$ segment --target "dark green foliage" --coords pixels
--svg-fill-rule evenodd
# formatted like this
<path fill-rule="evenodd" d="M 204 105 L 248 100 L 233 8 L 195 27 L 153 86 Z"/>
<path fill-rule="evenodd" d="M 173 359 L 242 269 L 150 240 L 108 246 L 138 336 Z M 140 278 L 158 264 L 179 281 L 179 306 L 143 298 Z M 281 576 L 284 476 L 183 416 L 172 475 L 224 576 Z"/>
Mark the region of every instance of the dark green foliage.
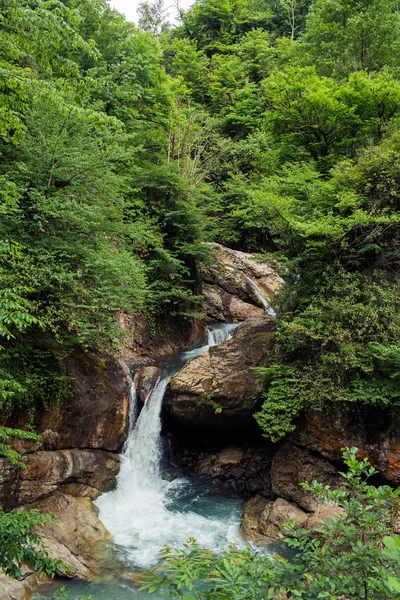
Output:
<path fill-rule="evenodd" d="M 61 561 L 50 559 L 46 550 L 40 538 L 35 532 L 35 528 L 52 519 L 51 515 L 47 515 L 39 514 L 37 510 L 30 511 L 16 511 L 9 513 L 0 512 L 0 568 L 9 576 L 15 578 L 20 578 L 22 565 L 29 564 L 37 572 L 42 575 L 46 574 L 53 577 L 57 574 L 62 574 L 65 570 Z"/>
<path fill-rule="evenodd" d="M 349 471 L 342 473 L 345 482 L 340 490 L 334 490 L 315 481 L 302 486 L 314 493 L 321 503 L 332 503 L 342 509 L 343 513 L 335 521 L 331 519 L 312 534 L 305 529 L 296 529 L 295 521 L 287 527 L 288 537 L 285 542 L 296 551 L 296 556 L 289 562 L 279 557 L 272 558 L 261 553 L 233 548 L 218 556 L 205 549 L 200 549 L 192 539 L 183 550 L 165 549 L 161 566 L 147 575 L 147 581 L 143 589 L 161 592 L 169 598 L 224 600 L 258 600 L 284 598 L 300 598 L 304 600 L 315 600 L 323 598 L 338 600 L 345 597 L 354 600 L 378 599 L 383 600 L 395 600 L 399 598 L 396 564 L 392 560 L 398 560 L 399 554 L 397 541 L 385 537 L 390 533 L 393 507 L 398 501 L 400 490 L 394 491 L 388 486 L 375 487 L 367 484 L 368 477 L 376 473 L 367 460 L 356 460 L 357 448 L 344 449 L 343 459 Z M 381 545 L 383 537 L 390 551 L 383 551 Z"/>

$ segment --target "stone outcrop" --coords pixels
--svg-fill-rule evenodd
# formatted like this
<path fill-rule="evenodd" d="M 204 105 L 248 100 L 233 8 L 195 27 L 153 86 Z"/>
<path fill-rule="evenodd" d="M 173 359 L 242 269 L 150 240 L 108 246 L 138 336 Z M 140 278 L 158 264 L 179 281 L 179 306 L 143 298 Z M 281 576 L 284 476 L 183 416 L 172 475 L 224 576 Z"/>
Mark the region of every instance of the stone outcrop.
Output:
<path fill-rule="evenodd" d="M 249 319 L 236 331 L 232 339 L 219 346 L 212 347 L 204 354 L 188 362 L 181 372 L 171 379 L 168 407 L 170 416 L 184 427 L 231 430 L 245 426 L 253 421 L 252 415 L 257 405 L 262 389 L 262 385 L 252 367 L 263 366 L 270 360 L 274 339 L 274 320 L 264 316 Z"/>
<path fill-rule="evenodd" d="M 261 496 L 255 496 L 246 503 L 243 514 L 240 529 L 241 536 L 247 541 L 259 545 L 266 545 L 276 542 L 282 541 L 287 535 L 285 530 L 285 526 L 295 520 L 297 528 L 305 528 L 311 531 L 316 531 L 325 523 L 337 520 L 343 513 L 342 509 L 336 505 L 322 505 L 318 506 L 315 512 L 309 513 L 301 509 L 296 505 L 282 498 L 271 501 Z"/>
<path fill-rule="evenodd" d="M 111 536 L 98 518 L 96 508 L 88 498 L 76 498 L 59 492 L 28 507 L 37 509 L 42 513 L 53 513 L 55 520 L 46 523 L 37 529 L 46 547 L 51 558 L 61 560 L 67 569 L 65 573 L 66 577 L 85 580 L 92 579 L 96 574 L 102 562 L 107 557 L 107 545 L 111 540 Z M 33 591 L 41 584 L 46 582 L 26 567 L 23 572 L 23 578 L 19 581 L 15 581 L 0 573 L 0 600 L 29 600 Z"/>
<path fill-rule="evenodd" d="M 342 514 L 342 510 L 336 505 L 332 503 L 319 504 L 313 494 L 303 489 L 299 484 L 304 481 L 310 483 L 314 480 L 329 485 L 333 488 L 339 488 L 343 482 L 336 470 L 329 462 L 305 449 L 286 442 L 273 457 L 270 474 L 273 494 L 278 497 L 274 501 L 259 495 L 252 498 L 245 506 L 241 524 L 241 534 L 247 540 L 256 544 L 265 545 L 282 540 L 287 535 L 284 526 L 294 520 L 298 528 L 304 528 L 314 531 L 320 528 L 323 523 L 335 520 Z"/>
<path fill-rule="evenodd" d="M 53 513 L 56 519 L 47 523 L 37 530 L 44 543 L 51 557 L 62 560 L 67 568 L 66 576 L 70 578 L 88 579 L 94 575 L 105 556 L 107 545 L 111 540 L 111 536 L 98 518 L 97 509 L 88 498 L 76 498 L 62 493 L 58 493 L 35 504 L 34 507 L 42 513 Z"/>
<path fill-rule="evenodd" d="M 142 367 L 137 371 L 136 376 L 136 388 L 137 394 L 139 401 L 143 404 L 145 403 L 150 393 L 156 384 L 161 375 L 161 371 L 158 367 L 148 366 L 146 367 Z"/>
<path fill-rule="evenodd" d="M 10 465 L 6 459 L 0 459 L 0 505 L 7 510 L 23 504 L 30 504 L 50 495 L 58 489 L 62 489 L 75 496 L 88 496 L 94 499 L 103 491 L 108 491 L 114 488 L 120 464 L 120 459 L 118 455 L 100 450 L 76 450 L 46 451 L 40 451 L 23 456 L 25 468 L 21 469 Z"/>
<path fill-rule="evenodd" d="M 209 320 L 214 321 L 225 321 L 230 322 L 243 321 L 249 317 L 262 316 L 265 311 L 260 307 L 244 301 L 237 296 L 226 292 L 217 285 L 203 284 L 202 289 L 202 295 L 204 296 L 203 305 L 203 309 L 206 313 Z"/>
<path fill-rule="evenodd" d="M 264 536 L 272 540 L 280 540 L 287 536 L 283 526 L 293 521 L 296 521 L 296 525 L 299 529 L 306 525 L 308 518 L 308 514 L 293 504 L 282 498 L 278 498 L 278 499 L 266 506 L 259 519 L 258 524 L 258 531 Z"/>
<path fill-rule="evenodd" d="M 207 339 L 207 333 L 204 319 L 188 321 L 184 326 L 172 318 L 168 321 L 164 322 L 163 327 L 154 329 L 154 323 L 150 323 L 146 315 L 131 315 L 123 312 L 120 316 L 120 325 L 127 335 L 119 354 L 124 362 L 134 369 L 138 366 L 153 364 L 161 357 L 178 353 L 203 345 Z"/>
<path fill-rule="evenodd" d="M 241 535 L 246 541 L 262 545 L 266 543 L 265 537 L 261 533 L 259 530 L 259 521 L 261 516 L 266 508 L 274 503 L 260 495 L 257 495 L 249 500 L 245 505 L 241 520 L 240 531 Z"/>
<path fill-rule="evenodd" d="M 16 450 L 23 452 L 37 450 L 57 450 L 74 448 L 99 449 L 115 452 L 120 452 L 127 435 L 131 380 L 128 367 L 118 360 L 109 356 L 105 357 L 82 353 L 74 355 L 67 360 L 66 369 L 71 382 L 71 393 L 52 408 L 37 408 L 34 425 L 36 432 L 42 435 L 42 442 L 38 449 L 28 443 L 16 441 L 14 445 Z M 22 416 L 17 420 L 10 420 L 9 426 L 21 429 L 26 429 L 26 417 Z"/>
<path fill-rule="evenodd" d="M 335 407 L 335 413 L 321 412 L 308 412 L 303 422 L 299 427 L 299 433 L 293 437 L 296 443 L 312 450 L 331 460 L 340 461 L 343 447 L 355 447 L 359 449 L 359 458 L 368 458 L 375 468 L 391 483 L 395 485 L 400 485 L 400 420 L 398 414 L 390 414 L 390 410 L 384 411 L 370 407 L 353 405 L 345 407 Z"/>
<path fill-rule="evenodd" d="M 40 585 L 49 581 L 46 577 L 42 578 L 36 573 L 33 572 L 31 568 L 27 567 L 22 569 L 22 577 L 19 581 L 6 576 L 0 570 L 0 600 L 31 600 L 33 594 Z"/>
<path fill-rule="evenodd" d="M 209 320 L 230 321 L 242 321 L 248 318 L 262 315 L 264 311 L 262 303 L 259 296 L 249 280 L 253 281 L 268 301 L 283 284 L 282 278 L 276 272 L 276 265 L 267 260 L 261 255 L 255 255 L 229 249 L 213 242 L 211 246 L 213 254 L 213 261 L 212 265 L 203 266 L 200 271 L 202 286 L 201 292 L 204 296 L 203 309 Z"/>
<path fill-rule="evenodd" d="M 265 497 L 271 496 L 272 491 L 269 473 L 273 455 L 273 449 L 264 446 L 246 448 L 234 446 L 229 446 L 219 452 L 211 453 L 202 453 L 192 456 L 188 453 L 181 458 L 181 462 L 189 468 L 191 473 L 211 478 L 245 497 L 249 497 L 255 494 L 260 494 Z"/>
<path fill-rule="evenodd" d="M 335 488 L 340 487 L 342 481 L 336 470 L 329 462 L 305 449 L 296 446 L 290 443 L 287 443 L 280 448 L 273 458 L 271 469 L 271 481 L 274 494 L 296 504 L 308 511 L 315 511 L 318 505 L 315 498 L 312 493 L 305 490 L 298 483 L 305 482 L 310 483 L 314 480 L 324 484 L 328 484 Z"/>

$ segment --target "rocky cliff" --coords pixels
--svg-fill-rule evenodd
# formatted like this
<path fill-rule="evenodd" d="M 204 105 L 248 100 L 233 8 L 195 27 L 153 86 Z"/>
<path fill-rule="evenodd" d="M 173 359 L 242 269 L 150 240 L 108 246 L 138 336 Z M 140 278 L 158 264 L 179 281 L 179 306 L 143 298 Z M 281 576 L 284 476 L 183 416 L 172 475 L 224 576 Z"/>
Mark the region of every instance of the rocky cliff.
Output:
<path fill-rule="evenodd" d="M 66 366 L 72 381 L 72 394 L 57 406 L 37 414 L 35 424 L 42 438 L 38 444 L 17 444 L 25 463 L 23 471 L 0 459 L 0 504 L 7 510 L 23 505 L 57 513 L 58 525 L 48 524 L 41 532 L 53 556 L 65 559 L 75 577 L 88 578 L 97 568 L 101 555 L 94 549 L 108 541 L 108 533 L 98 520 L 91 501 L 102 492 L 114 489 L 119 468 L 119 454 L 127 435 L 131 379 L 130 370 L 135 369 L 138 397 L 143 404 L 159 376 L 157 363 L 160 356 L 203 345 L 207 338 L 206 325 L 216 321 L 241 323 L 230 340 L 192 360 L 170 381 L 164 415 L 166 432 L 171 436 L 175 455 L 185 469 L 198 475 L 212 478 L 249 499 L 243 516 L 242 533 L 245 538 L 262 544 L 283 538 L 283 524 L 293 519 L 311 529 L 327 518 L 337 516 L 337 507 L 317 507 L 311 495 L 298 486 L 299 482 L 315 479 L 334 486 L 342 485 L 336 469 L 343 446 L 358 446 L 361 456 L 367 456 L 387 481 L 400 485 L 400 432 L 398 419 L 374 410 L 358 410 L 357 406 L 343 408 L 334 414 L 310 412 L 300 419 L 296 432 L 280 446 L 275 446 L 262 439 L 253 416 L 259 405 L 263 385 L 252 368 L 268 365 L 274 356 L 274 318 L 267 315 L 260 293 L 268 302 L 283 283 L 273 264 L 260 257 L 231 250 L 213 243 L 213 261 L 200 269 L 200 292 L 204 296 L 202 318 L 192 322 L 185 331 L 172 323 L 170 330 L 151 336 L 148 322 L 137 326 L 129 315 L 122 315 L 121 320 L 128 336 L 122 352 L 113 357 L 78 355 L 70 358 Z M 26 600 L 37 582 L 28 566 L 24 582 L 12 582 L 0 574 L 0 583 L 7 592 L 3 599 L 16 598 Z M 21 418 L 11 425 L 23 428 L 25 419 Z M 79 547 L 74 540 L 74 530 L 83 541 Z"/>
<path fill-rule="evenodd" d="M 189 363 L 183 373 L 171 383 L 170 417 L 183 426 L 225 429 L 231 433 L 247 424 L 253 425 L 252 414 L 257 404 L 261 388 L 251 367 L 264 364 L 273 340 L 273 319 L 265 317 L 263 305 L 248 277 L 270 297 L 282 281 L 269 263 L 259 262 L 256 257 L 214 245 L 212 264 L 201 271 L 199 292 L 204 294 L 204 318 L 192 322 L 186 329 L 172 322 L 164 331 L 151 332 L 150 324 L 144 319 L 140 324 L 129 315 L 121 315 L 121 323 L 127 334 L 125 344 L 117 356 L 96 356 L 83 353 L 75 355 L 67 361 L 66 368 L 72 382 L 71 394 L 55 407 L 38 411 L 35 417 L 35 427 L 41 438 L 38 444 L 16 443 L 15 448 L 22 453 L 25 469 L 12 466 L 4 460 L 0 460 L 0 503 L 7 510 L 22 506 L 56 513 L 57 522 L 45 525 L 41 533 L 52 556 L 63 559 L 70 568 L 73 577 L 85 578 L 95 571 L 100 556 L 93 550 L 97 543 L 107 541 L 109 535 L 98 520 L 91 502 L 99 493 L 114 489 L 119 468 L 119 454 L 127 435 L 132 367 L 137 372 L 138 396 L 143 403 L 160 372 L 154 366 L 159 357 L 202 345 L 207 341 L 206 323 L 214 321 L 245 321 L 233 341 L 220 348 L 211 348 L 205 356 Z M 37 581 L 28 566 L 22 582 L 12 582 L 1 575 L 5 598 L 28 598 Z M 269 485 L 268 476 L 261 487 L 247 478 L 248 491 L 266 491 Z M 22 428 L 27 424 L 23 416 L 13 421 L 12 426 Z M 237 472 L 232 468 L 228 478 L 232 482 Z M 253 462 L 249 453 L 247 463 Z"/>

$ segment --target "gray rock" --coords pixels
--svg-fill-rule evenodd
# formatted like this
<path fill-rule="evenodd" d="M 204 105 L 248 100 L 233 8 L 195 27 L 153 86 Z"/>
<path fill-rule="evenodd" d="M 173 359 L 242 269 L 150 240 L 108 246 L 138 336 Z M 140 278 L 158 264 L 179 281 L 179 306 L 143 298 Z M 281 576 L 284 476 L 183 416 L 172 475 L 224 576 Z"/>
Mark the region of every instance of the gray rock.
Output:
<path fill-rule="evenodd" d="M 340 487 L 342 480 L 335 469 L 328 461 L 290 443 L 287 443 L 280 448 L 274 457 L 271 468 L 271 480 L 273 492 L 278 496 L 295 503 L 308 511 L 315 511 L 317 508 L 317 502 L 313 494 L 303 489 L 299 484 L 303 482 L 311 483 L 314 479 L 323 484 L 328 484 L 335 488 Z"/>

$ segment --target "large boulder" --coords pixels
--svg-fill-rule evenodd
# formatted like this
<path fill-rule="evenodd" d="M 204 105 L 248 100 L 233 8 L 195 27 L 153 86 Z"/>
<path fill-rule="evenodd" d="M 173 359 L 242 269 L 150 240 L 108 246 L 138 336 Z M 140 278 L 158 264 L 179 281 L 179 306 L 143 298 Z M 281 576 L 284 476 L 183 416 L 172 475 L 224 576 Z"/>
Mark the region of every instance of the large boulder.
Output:
<path fill-rule="evenodd" d="M 10 465 L 6 459 L 0 459 L 0 504 L 6 511 L 20 505 L 34 502 L 42 498 L 50 495 L 58 489 L 62 489 L 74 495 L 95 498 L 102 492 L 112 490 L 115 486 L 120 464 L 120 459 L 118 455 L 100 450 L 77 450 L 45 451 L 40 451 L 23 456 L 25 468 L 21 469 Z"/>
<path fill-rule="evenodd" d="M 273 492 L 277 495 L 291 502 L 295 502 L 299 506 L 309 511 L 316 511 L 318 504 L 313 494 L 303 489 L 299 484 L 303 482 L 311 483 L 314 480 L 324 484 L 328 484 L 337 489 L 343 482 L 336 470 L 329 462 L 305 449 L 290 443 L 286 443 L 278 451 L 273 459 L 271 469 L 271 480 Z"/>
<path fill-rule="evenodd" d="M 201 292 L 204 296 L 203 309 L 209 320 L 242 321 L 250 317 L 261 315 L 264 311 L 264 306 L 260 294 L 268 301 L 282 285 L 283 281 L 276 271 L 276 266 L 273 262 L 266 260 L 264 256 L 245 253 L 227 248 L 213 242 L 211 246 L 213 254 L 213 261 L 211 265 L 202 266 L 199 273 L 202 283 L 202 288 Z"/>
<path fill-rule="evenodd" d="M 282 541 L 287 535 L 285 526 L 295 521 L 297 528 L 304 528 L 314 532 L 322 527 L 323 523 L 331 523 L 335 521 L 343 514 L 343 510 L 339 506 L 331 504 L 320 505 L 315 512 L 309 513 L 301 509 L 296 505 L 282 498 L 277 498 L 274 502 L 262 497 L 258 495 L 250 499 L 245 505 L 242 517 L 240 531 L 242 536 L 246 541 L 260 545 L 265 546 L 274 542 Z"/>
<path fill-rule="evenodd" d="M 258 495 L 250 499 L 246 504 L 245 504 L 241 520 L 240 531 L 241 536 L 248 542 L 263 545 L 266 543 L 265 535 L 264 537 L 259 529 L 259 521 L 261 516 L 266 509 L 269 510 L 274 503 L 260 495 Z"/>
<path fill-rule="evenodd" d="M 246 541 L 260 545 L 267 545 L 273 542 L 281 541 L 286 535 L 284 525 L 289 524 L 292 520 L 296 521 L 297 527 L 304 527 L 308 519 L 308 514 L 293 504 L 281 498 L 274 501 L 268 500 L 259 495 L 250 499 L 245 505 L 241 521 L 240 532 L 242 536 Z"/>
<path fill-rule="evenodd" d="M 296 526 L 300 528 L 306 525 L 308 518 L 308 514 L 292 503 L 282 498 L 279 498 L 266 507 L 259 517 L 258 524 L 258 531 L 264 536 L 274 541 L 282 540 L 287 535 L 283 526 L 293 521 L 296 521 Z"/>
<path fill-rule="evenodd" d="M 183 463 L 188 465 L 191 471 L 200 476 L 209 477 L 234 490 L 241 495 L 247 497 L 257 494 L 267 497 L 271 496 L 272 491 L 269 473 L 273 455 L 273 449 L 264 446 L 250 447 L 229 446 L 218 452 L 202 453 L 198 457 L 185 456 L 181 459 Z"/>
<path fill-rule="evenodd" d="M 201 429 L 208 429 L 230 431 L 247 426 L 253 421 L 252 416 L 264 387 L 252 367 L 268 365 L 273 349 L 275 319 L 264 317 L 249 318 L 241 327 L 237 329 L 233 338 L 221 345 L 212 347 L 204 354 L 188 362 L 181 372 L 171 378 L 168 405 L 169 415 L 182 426 L 196 430 Z"/>
<path fill-rule="evenodd" d="M 232 322 L 243 321 L 251 317 L 258 316 L 262 316 L 264 312 L 262 308 L 249 302 L 244 301 L 236 295 L 229 294 L 217 285 L 203 284 L 202 289 L 202 295 L 204 296 L 203 305 L 203 309 L 209 320 L 216 321 L 227 321 Z"/>
<path fill-rule="evenodd" d="M 98 518 L 96 508 L 88 498 L 77 498 L 57 492 L 57 493 L 28 507 L 37 509 L 42 513 L 52 513 L 55 519 L 46 523 L 37 529 L 51 558 L 61 560 L 66 568 L 65 577 L 84 580 L 92 579 L 99 572 L 102 562 L 108 560 L 108 551 L 111 540 L 111 536 Z M 0 572 L 0 600 L 28 600 L 41 584 L 47 583 L 47 578 L 42 579 L 27 566 L 23 570 L 23 575 L 20 581 L 14 581 Z"/>
<path fill-rule="evenodd" d="M 40 513 L 47 513 L 51 512 L 56 520 L 45 523 L 38 531 L 48 551 L 51 558 L 62 560 L 67 568 L 66 577 L 73 578 L 86 580 L 92 578 L 97 572 L 105 556 L 108 544 L 112 541 L 111 536 L 99 519 L 97 509 L 93 503 L 87 498 L 78 498 L 58 492 L 52 496 L 38 502 L 33 505 Z"/>
<path fill-rule="evenodd" d="M 322 412 L 309 411 L 294 438 L 295 442 L 319 453 L 330 460 L 341 461 L 343 447 L 355 447 L 359 449 L 358 458 L 368 458 L 375 468 L 393 485 L 400 485 L 400 420 L 397 413 L 391 414 L 390 410 L 385 411 L 363 405 L 344 405 L 331 412 L 326 411 Z"/>

